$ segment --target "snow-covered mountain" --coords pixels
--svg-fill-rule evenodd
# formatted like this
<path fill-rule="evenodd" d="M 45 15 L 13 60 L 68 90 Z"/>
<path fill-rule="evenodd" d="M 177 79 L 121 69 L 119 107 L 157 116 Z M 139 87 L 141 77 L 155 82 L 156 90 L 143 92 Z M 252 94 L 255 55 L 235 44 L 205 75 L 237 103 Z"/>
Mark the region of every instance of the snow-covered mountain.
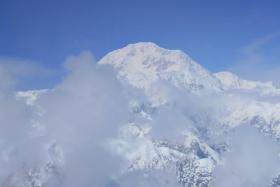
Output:
<path fill-rule="evenodd" d="M 201 93 L 200 90 L 209 91 L 217 91 L 222 89 L 221 83 L 213 75 L 200 65 L 194 61 L 186 54 L 179 50 L 170 50 L 162 48 L 153 43 L 146 42 L 140 42 L 142 43 L 131 44 L 121 49 L 119 49 L 109 53 L 98 62 L 100 65 L 105 64 L 112 65 L 117 71 L 119 78 L 126 81 L 134 87 L 142 89 L 155 100 L 164 100 L 159 102 L 164 102 L 165 96 L 161 94 L 156 85 L 160 83 L 164 84 L 167 82 L 178 88 L 184 88 L 190 92 L 195 93 Z"/>
<path fill-rule="evenodd" d="M 98 64 L 110 64 L 118 71 L 118 75 L 123 79 L 127 80 L 129 83 L 138 88 L 150 89 L 153 83 L 160 80 L 164 80 L 172 82 L 175 86 L 187 88 L 191 90 L 195 89 L 210 89 L 219 90 L 221 87 L 220 83 L 215 78 L 215 77 L 200 65 L 194 61 L 186 54 L 179 50 L 170 50 L 162 48 L 153 43 L 144 43 L 131 44 L 121 49 L 113 51 L 100 60 Z"/>
<path fill-rule="evenodd" d="M 179 50 L 171 50 L 162 48 L 153 43 L 144 42 L 130 44 L 123 48 L 111 52 L 102 58 L 98 63 L 98 67 L 108 66 L 113 68 L 120 83 L 128 99 L 129 107 L 129 120 L 118 129 L 118 135 L 110 138 L 108 145 L 112 153 L 124 159 L 128 162 L 121 168 L 122 172 L 113 178 L 117 181 L 121 181 L 132 172 L 143 172 L 148 175 L 159 170 L 175 176 L 174 180 L 181 185 L 191 187 L 205 187 L 210 186 L 215 178 L 214 171 L 216 167 L 223 165 L 224 161 L 224 155 L 232 149 L 225 136 L 240 126 L 247 125 L 255 127 L 260 131 L 276 140 L 280 138 L 280 90 L 271 83 L 265 83 L 254 81 L 244 80 L 229 72 L 211 73 L 193 60 L 186 54 Z M 44 96 L 49 90 L 18 92 L 16 97 L 27 99 L 27 104 L 33 106 L 40 105 L 36 99 Z M 42 168 L 38 175 L 45 175 L 50 176 L 49 171 L 45 174 Z M 172 182 L 163 183 L 159 182 L 158 185 L 167 186 Z M 40 182 L 36 187 L 44 187 L 44 182 Z M 277 182 L 277 177 L 274 181 L 275 186 Z M 63 152 L 63 148 L 58 151 Z M 275 176 L 270 176 L 272 180 Z M 161 180 L 160 176 L 157 180 Z"/>

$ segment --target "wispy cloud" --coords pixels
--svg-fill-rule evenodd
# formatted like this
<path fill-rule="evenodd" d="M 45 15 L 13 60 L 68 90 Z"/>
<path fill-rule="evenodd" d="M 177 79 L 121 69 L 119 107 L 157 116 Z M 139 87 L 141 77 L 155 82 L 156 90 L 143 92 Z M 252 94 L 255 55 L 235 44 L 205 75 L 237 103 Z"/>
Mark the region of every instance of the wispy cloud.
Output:
<path fill-rule="evenodd" d="M 262 47 L 263 47 L 268 44 L 273 40 L 278 38 L 279 36 L 280 38 L 280 32 L 275 32 L 277 33 L 271 33 L 260 38 L 256 40 L 252 43 L 243 48 L 244 55 L 248 57 L 253 56 L 255 56 L 258 51 L 262 49 Z"/>
<path fill-rule="evenodd" d="M 257 39 L 251 43 L 240 49 L 240 56 L 238 62 L 231 67 L 230 70 L 238 74 L 243 78 L 264 81 L 272 81 L 276 83 L 280 82 L 280 76 L 279 78 L 280 70 L 280 59 L 278 63 L 271 59 L 271 55 L 266 53 L 266 49 L 270 47 L 274 43 L 280 39 L 280 32 L 275 32 L 264 36 Z M 280 49 L 280 45 L 276 45 L 276 47 Z"/>
<path fill-rule="evenodd" d="M 14 88 L 16 87 L 21 88 L 25 87 L 31 89 L 39 89 L 35 86 L 33 85 L 39 85 L 40 82 L 45 81 L 45 82 L 54 77 L 58 76 L 59 74 L 59 70 L 52 69 L 44 66 L 41 63 L 31 60 L 19 58 L 4 57 L 0 57 L 0 69 L 2 69 L 2 75 L 6 74 L 6 79 L 8 75 L 10 78 L 10 85 Z M 40 85 L 43 86 L 45 85 Z"/>

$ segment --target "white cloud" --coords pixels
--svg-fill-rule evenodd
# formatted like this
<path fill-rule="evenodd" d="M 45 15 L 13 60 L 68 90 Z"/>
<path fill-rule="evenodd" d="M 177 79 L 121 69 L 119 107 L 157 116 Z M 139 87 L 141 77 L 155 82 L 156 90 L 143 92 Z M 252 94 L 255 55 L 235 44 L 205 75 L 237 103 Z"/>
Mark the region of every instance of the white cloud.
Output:
<path fill-rule="evenodd" d="M 245 125 L 237 128 L 232 132 L 228 134 L 226 138 L 230 145 L 230 151 L 225 154 L 224 159 L 224 165 L 217 167 L 214 173 L 214 176 L 216 179 L 213 184 L 214 187 L 258 187 L 268 186 L 271 182 L 272 176 L 276 176 L 279 172 L 279 168 L 280 166 L 279 162 L 280 160 L 278 155 L 279 151 L 279 145 L 275 141 L 254 129 L 253 127 Z"/>
<path fill-rule="evenodd" d="M 37 168 L 37 174 L 41 181 L 53 184 L 67 187 L 88 186 L 104 186 L 113 174 L 118 170 L 122 160 L 111 154 L 108 146 L 106 146 L 111 137 L 116 136 L 118 127 L 127 121 L 128 111 L 126 100 L 123 94 L 122 89 L 111 70 L 107 67 L 97 67 L 94 63 L 91 53 L 86 52 L 78 56 L 72 56 L 66 60 L 66 66 L 70 69 L 68 73 L 61 83 L 56 86 L 51 92 L 42 96 L 38 101 L 38 105 L 40 110 L 40 114 L 24 105 L 20 100 L 16 100 L 13 96 L 13 92 L 9 92 L 5 97 L 0 97 L 2 101 L 0 108 L 1 113 L 0 118 L 1 122 L 0 155 L 6 155 L 0 158 L 1 167 L 0 172 L 0 185 L 11 185 L 15 180 L 18 186 L 23 181 L 33 180 L 31 176 L 28 180 L 28 173 Z M 51 174 L 45 171 L 47 166 L 52 167 L 53 162 L 57 162 L 57 165 L 53 166 L 58 175 L 48 180 Z M 38 127 L 45 129 L 44 133 L 37 134 Z M 51 155 L 56 153 L 55 160 Z M 64 166 L 59 168 L 60 164 Z M 63 180 L 59 177 L 63 176 Z"/>

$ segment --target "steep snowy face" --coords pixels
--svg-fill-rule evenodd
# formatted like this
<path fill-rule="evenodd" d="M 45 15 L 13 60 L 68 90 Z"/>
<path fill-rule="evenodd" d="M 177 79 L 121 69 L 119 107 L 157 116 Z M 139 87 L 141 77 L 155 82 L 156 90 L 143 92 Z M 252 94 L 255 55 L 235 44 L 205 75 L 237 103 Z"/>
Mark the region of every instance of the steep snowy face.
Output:
<path fill-rule="evenodd" d="M 128 81 L 132 85 L 138 88 L 142 88 L 146 90 L 150 89 L 153 84 L 159 81 L 164 81 L 171 82 L 173 86 L 186 88 L 193 92 L 203 89 L 216 90 L 220 90 L 221 86 L 219 81 L 210 73 L 200 65 L 194 61 L 186 54 L 179 50 L 170 50 L 162 48 L 153 43 L 140 42 L 142 43 L 131 44 L 121 49 L 116 50 L 110 53 L 100 60 L 98 64 L 111 64 L 118 72 L 119 77 Z"/>
<path fill-rule="evenodd" d="M 240 78 L 236 75 L 230 72 L 220 72 L 212 74 L 222 83 L 224 89 L 227 90 L 253 90 L 261 92 L 263 94 L 268 94 L 279 95 L 280 93 L 280 89 L 278 89 L 271 83 L 273 82 L 260 82 L 256 81 L 246 80 Z"/>

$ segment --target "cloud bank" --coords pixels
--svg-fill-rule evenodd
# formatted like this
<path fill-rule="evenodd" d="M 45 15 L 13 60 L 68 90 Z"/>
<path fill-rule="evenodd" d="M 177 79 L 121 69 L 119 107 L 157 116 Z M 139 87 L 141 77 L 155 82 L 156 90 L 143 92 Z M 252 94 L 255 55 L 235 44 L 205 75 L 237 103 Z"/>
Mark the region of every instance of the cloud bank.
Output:
<path fill-rule="evenodd" d="M 272 176 L 276 176 L 280 173 L 279 154 L 279 144 L 274 140 L 269 137 L 267 137 L 261 133 L 256 129 L 248 125 L 247 125 L 236 128 L 233 132 L 228 134 L 226 138 L 230 146 L 229 152 L 225 153 L 223 165 L 216 168 L 214 175 L 216 179 L 212 185 L 215 187 L 225 187 L 223 186 L 232 187 L 258 187 L 269 186 L 272 180 Z"/>
<path fill-rule="evenodd" d="M 117 131 L 120 126 L 127 121 L 128 115 L 128 105 L 118 81 L 115 79 L 113 71 L 107 67 L 97 67 L 94 63 L 93 57 L 90 52 L 85 52 L 78 56 L 73 56 L 68 58 L 65 63 L 68 73 L 61 83 L 57 85 L 54 89 L 40 98 L 35 111 L 24 104 L 24 102 L 13 97 L 12 80 L 7 72 L 1 71 L 1 114 L 0 118 L 1 122 L 1 137 L 0 141 L 1 155 L 0 183 L 2 187 L 13 186 L 30 186 L 34 185 L 40 181 L 44 182 L 44 186 L 63 186 L 67 187 L 88 186 L 106 186 L 108 182 L 113 175 L 120 167 L 122 160 L 116 156 L 112 155 L 106 145 L 111 137 L 117 136 Z"/>

